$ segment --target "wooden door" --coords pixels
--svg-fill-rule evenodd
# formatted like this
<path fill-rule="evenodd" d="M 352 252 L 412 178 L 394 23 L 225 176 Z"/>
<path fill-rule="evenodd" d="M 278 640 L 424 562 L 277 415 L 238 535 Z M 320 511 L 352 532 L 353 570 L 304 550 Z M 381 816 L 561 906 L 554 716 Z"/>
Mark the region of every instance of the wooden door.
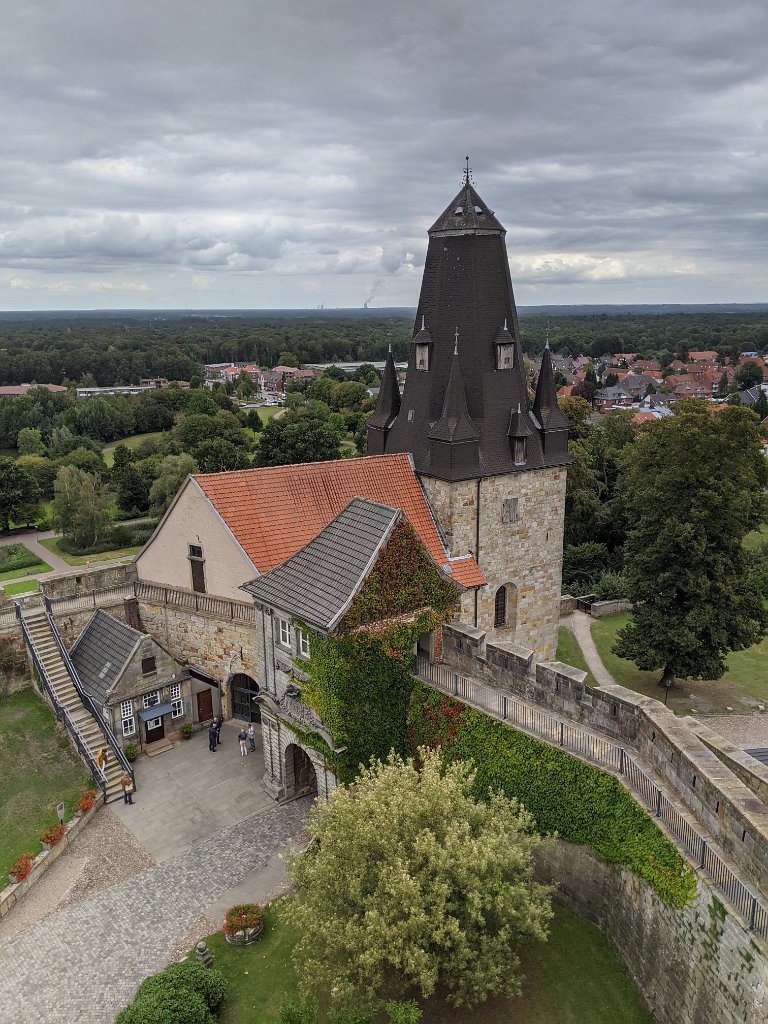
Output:
<path fill-rule="evenodd" d="M 164 736 L 164 726 L 162 717 L 146 720 L 146 742 L 149 743 L 162 739 Z"/>
<path fill-rule="evenodd" d="M 206 689 L 198 692 L 196 696 L 197 702 L 197 713 L 199 722 L 211 721 L 213 714 L 213 708 L 212 693 L 210 689 Z"/>

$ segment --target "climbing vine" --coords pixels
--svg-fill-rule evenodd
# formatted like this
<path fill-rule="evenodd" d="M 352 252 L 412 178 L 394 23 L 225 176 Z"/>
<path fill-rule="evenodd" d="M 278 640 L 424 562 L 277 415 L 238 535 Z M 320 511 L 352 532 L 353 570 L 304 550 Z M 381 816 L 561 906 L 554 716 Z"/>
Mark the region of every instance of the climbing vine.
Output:
<path fill-rule="evenodd" d="M 442 748 L 447 758 L 473 759 L 477 772 L 475 784 L 479 796 L 496 789 L 516 798 L 533 814 L 540 832 L 555 833 L 570 843 L 590 845 L 604 860 L 626 865 L 650 883 L 668 905 L 684 907 L 696 891 L 695 877 L 672 843 L 665 837 L 615 778 L 561 751 L 521 733 L 419 683 L 415 684 L 409 715 L 407 743 L 411 754 L 421 745 Z"/>
<path fill-rule="evenodd" d="M 306 741 L 324 753 L 331 768 L 342 782 L 352 782 L 362 765 L 367 765 L 372 758 L 385 759 L 391 750 L 405 755 L 407 716 L 414 680 L 411 674 L 414 648 L 419 638 L 444 623 L 459 595 L 456 586 L 442 576 L 409 523 L 402 519 L 392 532 L 388 542 L 358 594 L 354 598 L 337 634 L 326 636 L 311 634 L 309 661 L 296 664 L 309 678 L 301 683 L 302 699 L 319 715 L 341 752 L 330 751 L 319 739 Z M 298 621 L 297 626 L 306 631 L 308 626 Z"/>

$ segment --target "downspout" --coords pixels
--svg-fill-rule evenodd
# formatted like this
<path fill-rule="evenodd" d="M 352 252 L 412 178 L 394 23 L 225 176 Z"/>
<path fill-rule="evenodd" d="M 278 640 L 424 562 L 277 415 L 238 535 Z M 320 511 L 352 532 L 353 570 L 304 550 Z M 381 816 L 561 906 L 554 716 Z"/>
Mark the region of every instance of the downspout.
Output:
<path fill-rule="evenodd" d="M 480 563 L 479 557 L 480 547 L 480 508 L 481 486 L 481 478 L 478 478 L 476 488 L 476 529 L 475 560 L 479 569 Z M 474 588 L 474 626 L 478 629 L 478 587 Z"/>
<path fill-rule="evenodd" d="M 263 656 L 265 673 L 264 678 L 266 691 L 269 693 L 269 681 L 268 670 L 265 623 L 265 612 L 263 606 L 260 609 L 260 613 L 262 629 L 263 652 Z"/>

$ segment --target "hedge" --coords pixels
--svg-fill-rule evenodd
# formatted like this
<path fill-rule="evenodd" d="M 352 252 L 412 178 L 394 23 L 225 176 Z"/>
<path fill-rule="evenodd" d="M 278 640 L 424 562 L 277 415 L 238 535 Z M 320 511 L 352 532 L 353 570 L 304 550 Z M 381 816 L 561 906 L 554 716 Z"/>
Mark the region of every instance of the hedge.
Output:
<path fill-rule="evenodd" d="M 627 866 L 647 881 L 668 905 L 684 907 L 696 892 L 695 876 L 684 859 L 616 778 L 561 751 L 517 731 L 417 682 L 409 712 L 408 744 L 412 753 L 420 746 L 441 747 L 447 758 L 473 759 L 477 773 L 475 783 L 478 797 L 497 789 L 519 800 L 533 815 L 541 833 L 556 833 L 569 843 L 590 845 L 604 860 Z"/>

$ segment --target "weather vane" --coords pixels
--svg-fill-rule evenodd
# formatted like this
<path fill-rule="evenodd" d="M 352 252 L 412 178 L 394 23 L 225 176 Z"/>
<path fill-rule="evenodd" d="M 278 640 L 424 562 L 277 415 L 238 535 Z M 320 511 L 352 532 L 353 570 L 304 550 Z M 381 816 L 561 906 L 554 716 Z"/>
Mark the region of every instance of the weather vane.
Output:
<path fill-rule="evenodd" d="M 464 175 L 464 181 L 463 183 L 465 186 L 474 185 L 474 182 L 472 178 L 471 169 L 469 165 L 469 157 L 468 154 L 465 158 L 466 164 Z"/>

